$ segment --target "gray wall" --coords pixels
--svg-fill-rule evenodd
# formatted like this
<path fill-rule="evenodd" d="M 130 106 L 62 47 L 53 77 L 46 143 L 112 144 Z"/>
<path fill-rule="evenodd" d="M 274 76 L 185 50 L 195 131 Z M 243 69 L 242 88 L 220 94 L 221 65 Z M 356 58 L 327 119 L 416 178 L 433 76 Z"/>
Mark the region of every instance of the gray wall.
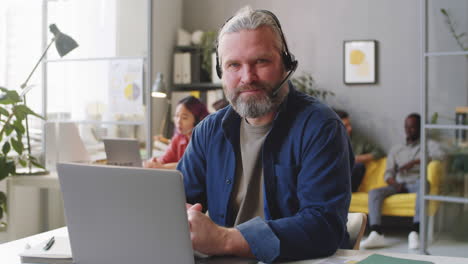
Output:
<path fill-rule="evenodd" d="M 420 36 L 419 1 L 397 0 L 390 1 L 378 0 L 355 0 L 351 1 L 337 0 L 294 0 L 290 1 L 272 0 L 249 0 L 229 1 L 207 0 L 184 0 L 183 25 L 188 31 L 216 29 L 239 8 L 247 4 L 255 8 L 272 10 L 280 20 L 291 50 L 299 61 L 297 73 L 308 72 L 314 76 L 320 88 L 333 91 L 336 95 L 327 101 L 334 107 L 345 109 L 350 112 L 354 127 L 367 133 L 369 137 L 375 139 L 385 150 L 389 150 L 391 146 L 404 140 L 403 120 L 408 113 L 420 111 L 420 45 Z M 373 39 L 378 41 L 378 83 L 371 85 L 344 85 L 343 80 L 343 40 Z M 466 3 L 460 17 L 466 17 Z M 440 16 L 436 18 L 443 26 L 443 20 Z"/>

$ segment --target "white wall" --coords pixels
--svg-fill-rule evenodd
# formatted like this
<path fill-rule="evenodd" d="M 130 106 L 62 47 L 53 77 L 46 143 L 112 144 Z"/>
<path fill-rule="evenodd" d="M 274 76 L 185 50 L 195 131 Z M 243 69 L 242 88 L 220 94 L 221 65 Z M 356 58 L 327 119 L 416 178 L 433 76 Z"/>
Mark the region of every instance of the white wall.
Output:
<path fill-rule="evenodd" d="M 299 61 L 298 73 L 309 72 L 314 76 L 320 88 L 333 91 L 336 95 L 329 100 L 330 104 L 335 107 L 345 109 L 350 112 L 354 127 L 365 131 L 387 151 L 392 145 L 404 141 L 403 120 L 408 113 L 420 111 L 420 73 L 419 69 L 420 37 L 419 1 L 397 0 L 390 1 L 378 0 L 354 0 L 350 1 L 340 0 L 293 0 L 289 1 L 273 0 L 246 0 L 232 1 L 200 0 L 196 1 L 184 0 L 184 27 L 191 31 L 198 29 L 206 30 L 218 28 L 242 6 L 249 4 L 254 8 L 271 10 L 279 17 L 291 51 Z M 373 39 L 378 41 L 378 83 L 374 85 L 344 85 L 343 80 L 343 40 Z M 455 9 L 459 16 L 466 20 L 466 0 L 463 9 Z M 443 26 L 443 19 L 440 15 L 437 22 Z M 464 76 L 458 76 L 458 81 L 464 82 Z M 448 41 L 452 41 L 449 36 L 443 35 Z M 448 104 L 451 99 L 447 99 L 443 103 Z M 466 94 L 462 97 L 466 100 Z"/>

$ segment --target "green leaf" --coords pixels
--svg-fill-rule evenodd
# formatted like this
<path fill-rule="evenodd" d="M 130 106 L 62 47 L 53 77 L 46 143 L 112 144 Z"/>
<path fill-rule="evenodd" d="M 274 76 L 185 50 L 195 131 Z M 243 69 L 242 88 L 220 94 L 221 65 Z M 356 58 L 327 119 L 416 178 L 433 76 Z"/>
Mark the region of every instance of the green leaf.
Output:
<path fill-rule="evenodd" d="M 31 163 L 36 167 L 43 169 L 45 169 L 45 167 L 37 161 L 35 160 L 31 160 Z"/>
<path fill-rule="evenodd" d="M 438 120 L 438 112 L 434 112 L 431 118 L 430 124 L 437 124 Z"/>
<path fill-rule="evenodd" d="M 5 156 L 8 154 L 11 149 L 11 146 L 9 142 L 7 142 L 9 141 L 5 142 L 2 148 L 2 151 Z"/>
<path fill-rule="evenodd" d="M 5 134 L 8 136 L 11 134 L 14 129 L 13 126 L 12 126 L 9 124 L 5 124 Z"/>
<path fill-rule="evenodd" d="M 15 114 L 18 118 L 17 114 L 21 115 L 23 114 L 24 116 L 28 115 L 32 115 L 42 119 L 45 119 L 40 115 L 38 114 L 33 111 L 28 107 L 25 105 L 16 105 L 12 108 Z M 20 119 L 23 120 L 24 118 Z"/>
<path fill-rule="evenodd" d="M 21 166 L 26 167 L 27 165 L 27 161 L 23 159 L 19 159 L 18 162 L 19 162 Z"/>
<path fill-rule="evenodd" d="M 4 218 L 3 217 L 3 209 L 0 205 L 0 219 Z"/>
<path fill-rule="evenodd" d="M 443 8 L 439 10 L 442 11 L 440 12 L 446 16 L 448 16 L 448 15 L 447 11 Z"/>
<path fill-rule="evenodd" d="M 4 192 L 0 191 L 0 204 L 2 204 L 6 202 L 7 198 Z"/>
<path fill-rule="evenodd" d="M 24 146 L 22 142 L 20 141 L 22 140 L 16 140 L 13 138 L 11 138 L 11 141 L 13 149 L 20 155 L 21 155 L 24 149 Z"/>
<path fill-rule="evenodd" d="M 9 161 L 6 156 L 0 156 L 0 182 L 11 174 L 14 174 L 15 170 L 16 172 L 16 167 L 14 161 Z"/>
<path fill-rule="evenodd" d="M 26 131 L 21 121 L 17 119 L 13 124 L 14 128 L 19 136 L 20 138 L 20 135 L 24 134 Z"/>
<path fill-rule="evenodd" d="M 9 116 L 9 112 L 4 108 L 0 107 L 0 115 Z"/>
<path fill-rule="evenodd" d="M 0 104 L 8 105 L 9 104 L 13 104 L 17 103 L 21 101 L 21 99 L 17 92 L 12 90 L 4 89 L 1 90 L 5 93 L 3 95 L 0 99 Z"/>

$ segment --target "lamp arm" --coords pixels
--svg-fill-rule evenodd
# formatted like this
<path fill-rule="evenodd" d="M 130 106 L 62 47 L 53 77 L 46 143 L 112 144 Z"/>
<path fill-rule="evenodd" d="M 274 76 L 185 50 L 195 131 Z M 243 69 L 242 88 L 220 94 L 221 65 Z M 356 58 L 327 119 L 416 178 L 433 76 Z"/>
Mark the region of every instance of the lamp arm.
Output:
<path fill-rule="evenodd" d="M 29 75 L 26 80 L 21 86 L 22 89 L 24 89 L 27 85 L 28 82 L 37 68 L 40 63 L 45 56 L 47 52 L 51 45 L 55 42 L 56 38 L 54 37 L 53 37 L 48 45 L 37 62 L 33 69 Z"/>

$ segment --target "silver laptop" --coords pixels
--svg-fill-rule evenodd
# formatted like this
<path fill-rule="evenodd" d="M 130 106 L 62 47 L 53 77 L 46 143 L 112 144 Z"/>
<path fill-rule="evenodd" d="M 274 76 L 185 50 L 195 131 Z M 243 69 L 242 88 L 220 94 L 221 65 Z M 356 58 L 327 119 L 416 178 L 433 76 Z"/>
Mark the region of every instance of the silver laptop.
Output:
<path fill-rule="evenodd" d="M 87 264 L 172 263 L 177 264 L 194 263 L 194 254 L 191 243 L 185 204 L 185 196 L 182 175 L 178 171 L 109 166 L 90 165 L 71 163 L 58 163 L 57 168 L 63 197 L 69 235 L 74 263 Z"/>
<path fill-rule="evenodd" d="M 107 162 L 108 165 L 112 165 L 134 167 L 142 167 L 142 161 L 140 153 L 139 143 L 136 139 L 116 138 L 107 138 L 103 139 L 106 156 Z"/>

